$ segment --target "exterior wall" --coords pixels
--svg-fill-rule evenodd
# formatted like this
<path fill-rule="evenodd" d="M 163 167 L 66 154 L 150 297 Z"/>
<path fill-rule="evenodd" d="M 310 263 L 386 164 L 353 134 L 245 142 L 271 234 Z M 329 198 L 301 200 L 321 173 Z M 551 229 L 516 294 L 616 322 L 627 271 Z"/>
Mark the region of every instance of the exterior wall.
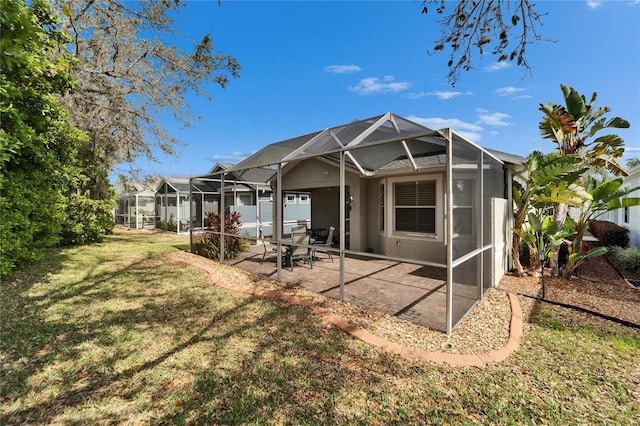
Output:
<path fill-rule="evenodd" d="M 340 180 L 338 167 L 316 159 L 310 159 L 287 168 L 282 180 L 283 184 L 283 191 L 310 191 L 312 199 L 310 210 L 311 226 L 327 228 L 334 225 L 336 238 L 338 238 L 340 231 L 339 208 L 339 190 Z M 348 228 L 345 230 L 348 243 L 347 247 L 352 250 L 364 250 L 364 226 L 366 226 L 366 217 L 361 211 L 361 207 L 366 201 L 366 192 L 362 189 L 367 185 L 362 185 L 360 177 L 346 171 L 345 178 L 346 184 L 353 198 L 353 202 L 349 203 L 351 208 L 348 214 L 352 218 L 358 218 L 358 226 L 352 226 L 353 220 L 349 220 Z"/>
<path fill-rule="evenodd" d="M 365 212 L 368 216 L 366 231 L 368 245 L 365 249 L 388 256 L 409 258 L 446 264 L 446 249 L 443 237 L 441 241 L 435 241 L 423 236 L 416 236 L 394 235 L 391 231 L 392 221 L 388 218 L 392 217 L 392 205 L 388 203 L 389 197 L 385 201 L 385 207 L 387 219 L 385 225 L 385 231 L 380 231 L 380 186 L 384 179 L 371 179 L 367 186 L 367 202 Z M 440 190 L 444 191 L 442 172 L 435 174 L 441 177 Z M 430 178 L 434 174 L 428 174 Z M 418 176 L 425 176 L 423 173 Z"/>
<path fill-rule="evenodd" d="M 629 212 L 628 217 L 628 223 L 624 223 L 624 213 L 623 209 L 620 209 L 618 215 L 620 225 L 628 228 L 630 232 L 630 245 L 640 248 L 640 206 L 633 206 L 628 208 Z M 625 179 L 624 185 L 630 188 L 640 186 L 640 164 L 631 169 L 629 175 Z M 630 197 L 640 197 L 640 189 L 629 194 Z"/>

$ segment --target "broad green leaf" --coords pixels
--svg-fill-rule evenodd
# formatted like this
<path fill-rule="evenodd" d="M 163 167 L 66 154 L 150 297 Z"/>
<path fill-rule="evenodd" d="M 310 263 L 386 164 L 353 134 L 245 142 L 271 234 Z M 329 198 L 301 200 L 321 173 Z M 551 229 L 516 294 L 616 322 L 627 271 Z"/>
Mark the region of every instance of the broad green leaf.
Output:
<path fill-rule="evenodd" d="M 532 212 L 528 214 L 528 220 L 530 225 L 534 232 L 538 232 L 541 231 L 542 227 L 541 223 L 537 215 Z"/>
<path fill-rule="evenodd" d="M 587 112 L 587 108 L 586 103 L 584 97 L 579 94 L 574 88 L 561 84 L 561 89 L 563 93 L 568 112 L 572 115 L 574 119 L 579 119 L 584 116 Z"/>

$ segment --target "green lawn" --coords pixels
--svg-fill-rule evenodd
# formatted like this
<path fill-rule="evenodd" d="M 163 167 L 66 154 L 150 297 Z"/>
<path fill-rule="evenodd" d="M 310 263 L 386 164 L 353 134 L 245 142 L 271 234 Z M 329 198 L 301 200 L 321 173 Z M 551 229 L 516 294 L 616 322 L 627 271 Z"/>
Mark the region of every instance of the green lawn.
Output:
<path fill-rule="evenodd" d="M 386 354 L 329 326 L 303 307 L 291 306 L 213 287 L 204 272 L 168 261 L 163 254 L 185 247 L 186 239 L 137 231 L 116 231 L 105 243 L 51 251 L 48 256 L 23 273 L 1 282 L 0 424 L 36 423 L 229 424 L 545 424 L 640 424 L 640 331 L 561 308 L 538 305 L 519 351 L 504 363 L 483 368 L 446 368 Z"/>

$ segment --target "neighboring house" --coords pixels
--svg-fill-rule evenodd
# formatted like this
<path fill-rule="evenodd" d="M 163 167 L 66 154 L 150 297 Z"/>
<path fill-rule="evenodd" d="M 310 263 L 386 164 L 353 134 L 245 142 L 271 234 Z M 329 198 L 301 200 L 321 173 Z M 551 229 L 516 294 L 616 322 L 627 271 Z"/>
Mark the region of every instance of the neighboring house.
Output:
<path fill-rule="evenodd" d="M 174 230 L 179 233 L 187 232 L 192 227 L 203 227 L 205 218 L 207 212 L 219 210 L 220 194 L 219 190 L 220 185 L 213 182 L 206 182 L 190 185 L 189 178 L 163 177 L 157 184 L 155 194 L 155 206 L 157 218 L 162 224 L 164 229 Z M 193 197 L 190 203 L 190 196 Z"/>
<path fill-rule="evenodd" d="M 310 193 L 311 213 L 310 227 L 316 229 L 335 227 L 337 236 L 336 253 L 380 257 L 427 266 L 446 268 L 449 272 L 446 287 L 447 333 L 455 326 L 487 289 L 495 285 L 506 271 L 511 239 L 511 185 L 512 167 L 525 161 L 522 157 L 483 149 L 450 129 L 434 131 L 391 113 L 353 122 L 268 145 L 239 163 L 224 169 L 228 179 L 235 174 L 266 167 L 276 171 L 270 182 L 274 192 L 274 239 L 284 241 L 287 193 Z M 344 273 L 339 286 L 344 289 Z"/>
<path fill-rule="evenodd" d="M 612 222 L 629 229 L 630 245 L 640 248 L 640 206 L 634 206 L 630 207 L 626 207 L 608 212 L 598 218 L 598 219 Z M 636 165 L 628 171 L 628 176 L 624 178 L 623 186 L 627 188 L 631 188 L 640 186 L 640 165 Z M 640 189 L 630 193 L 628 197 L 640 197 Z"/>
<path fill-rule="evenodd" d="M 222 178 L 224 174 L 224 207 L 230 211 L 240 213 L 241 234 L 252 237 L 257 237 L 260 228 L 266 236 L 272 234 L 273 216 L 273 192 L 269 183 L 276 173 L 276 169 L 268 167 L 261 167 L 226 173 L 231 164 L 218 163 L 205 175 L 192 179 L 193 186 L 215 183 L 219 192 L 222 182 Z M 285 228 L 289 229 L 298 220 L 305 220 L 310 222 L 311 214 L 311 193 L 303 191 L 292 191 L 285 194 Z"/>
<path fill-rule="evenodd" d="M 153 228 L 155 225 L 155 192 L 149 189 L 145 189 L 138 185 L 134 185 L 132 190 L 128 191 L 121 195 L 117 202 L 117 209 L 115 213 L 115 220 L 116 224 L 130 228 L 140 229 L 145 228 Z"/>

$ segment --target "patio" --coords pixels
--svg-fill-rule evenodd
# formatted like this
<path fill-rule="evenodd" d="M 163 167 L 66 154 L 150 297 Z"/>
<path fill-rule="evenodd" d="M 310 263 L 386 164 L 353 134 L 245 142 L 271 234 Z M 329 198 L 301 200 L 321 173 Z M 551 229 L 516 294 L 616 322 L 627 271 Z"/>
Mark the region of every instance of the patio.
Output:
<path fill-rule="evenodd" d="M 377 310 L 393 316 L 441 331 L 446 331 L 446 269 L 354 255 L 345 255 L 345 302 Z M 282 267 L 282 282 L 300 286 L 325 296 L 340 300 L 340 264 L 338 252 L 334 252 L 334 263 L 323 253 L 318 253 L 311 268 L 301 261 L 294 263 L 293 272 L 288 268 Z M 276 245 L 269 246 L 265 261 L 261 263 L 264 250 L 262 245 L 251 245 L 250 250 L 242 253 L 236 258 L 225 263 L 249 272 L 276 279 L 277 275 L 277 255 L 270 249 Z M 461 318 L 476 302 L 477 290 L 474 285 L 454 285 L 456 300 L 454 316 Z"/>
<path fill-rule="evenodd" d="M 269 201 L 272 217 L 266 228 L 258 224 L 274 243 L 287 244 L 285 236 L 289 231 L 284 219 L 298 204 L 284 196 L 289 191 L 310 193 L 311 220 L 304 218 L 309 230 L 335 228 L 334 251 L 335 262 L 318 262 L 314 269 L 299 267 L 291 271 L 280 268 L 273 256 L 267 264 L 259 265 L 263 249 L 260 244 L 234 263 L 243 269 L 268 276 L 279 281 L 298 284 L 324 295 L 378 310 L 450 333 L 488 289 L 496 285 L 507 268 L 507 249 L 510 243 L 511 167 L 517 167 L 521 159 L 507 154 L 487 151 L 450 129 L 431 130 L 390 112 L 270 144 L 238 163 L 220 172 L 190 179 L 193 184 L 217 179 L 223 188 L 243 184 L 237 174 L 263 168 L 275 171 L 269 183 L 274 195 Z M 221 200 L 220 210 L 226 210 L 225 200 Z M 253 234 L 242 232 L 242 236 L 252 239 Z M 218 253 L 224 253 L 223 238 Z"/>

